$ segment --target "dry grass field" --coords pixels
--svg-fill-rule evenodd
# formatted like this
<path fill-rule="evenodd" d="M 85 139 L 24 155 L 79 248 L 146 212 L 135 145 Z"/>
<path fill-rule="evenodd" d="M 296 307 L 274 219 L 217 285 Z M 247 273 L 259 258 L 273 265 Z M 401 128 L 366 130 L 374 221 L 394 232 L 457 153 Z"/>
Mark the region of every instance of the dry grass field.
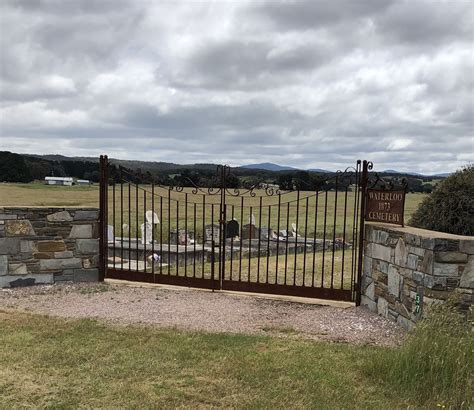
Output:
<path fill-rule="evenodd" d="M 248 223 L 253 214 L 257 226 L 269 226 L 275 229 L 290 230 L 293 223 L 297 224 L 299 235 L 312 237 L 316 231 L 316 237 L 321 238 L 326 228 L 326 237 L 331 238 L 335 226 L 337 238 L 343 236 L 345 227 L 345 237 L 349 236 L 353 227 L 355 193 L 330 192 L 326 193 L 301 192 L 298 200 L 295 192 L 280 195 L 280 204 L 278 196 L 267 197 L 262 191 L 256 191 L 256 197 L 238 197 L 226 196 L 226 209 L 227 219 L 235 218 L 242 224 Z M 109 224 L 114 225 L 116 233 L 120 233 L 123 223 L 129 225 L 132 236 L 140 235 L 139 227 L 145 219 L 145 211 L 153 208 L 161 222 L 161 229 L 167 233 L 169 224 L 172 229 L 187 229 L 196 232 L 196 236 L 202 235 L 203 225 L 218 222 L 220 195 L 192 194 L 191 188 L 179 193 L 156 187 L 152 196 L 151 186 L 143 185 L 138 188 L 124 184 L 122 188 L 118 184 L 115 188 L 115 202 L 113 189 L 109 187 Z M 97 185 L 89 187 L 75 186 L 48 186 L 40 183 L 22 184 L 2 183 L 0 187 L 0 206 L 42 206 L 99 207 L 99 189 Z M 426 194 L 407 194 L 405 220 L 408 220 Z M 159 236 L 159 227 L 154 233 Z"/>

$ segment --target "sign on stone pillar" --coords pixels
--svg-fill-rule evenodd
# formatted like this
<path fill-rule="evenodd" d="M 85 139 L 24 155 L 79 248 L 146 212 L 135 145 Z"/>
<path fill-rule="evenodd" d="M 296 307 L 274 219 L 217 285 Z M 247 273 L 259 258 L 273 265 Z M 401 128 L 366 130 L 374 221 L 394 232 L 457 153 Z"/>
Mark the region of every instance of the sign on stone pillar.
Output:
<path fill-rule="evenodd" d="M 366 201 L 366 207 L 365 220 L 368 221 L 389 223 L 404 226 L 405 191 L 389 191 L 377 189 L 367 189 Z"/>

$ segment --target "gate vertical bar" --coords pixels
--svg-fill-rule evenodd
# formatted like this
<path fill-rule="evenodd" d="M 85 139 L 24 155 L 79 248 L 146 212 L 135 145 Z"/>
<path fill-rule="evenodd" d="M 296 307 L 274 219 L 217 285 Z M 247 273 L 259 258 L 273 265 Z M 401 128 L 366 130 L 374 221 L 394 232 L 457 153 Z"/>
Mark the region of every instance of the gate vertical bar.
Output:
<path fill-rule="evenodd" d="M 104 248 L 103 246 L 104 240 L 104 209 L 103 184 L 103 155 L 100 155 L 99 164 L 99 281 L 103 281 L 105 277 L 104 273 L 104 256 L 103 252 Z"/>
<path fill-rule="evenodd" d="M 226 183 L 227 173 L 230 172 L 230 168 L 225 165 L 220 166 L 221 179 L 220 184 L 221 192 L 220 215 L 219 222 L 220 226 L 219 249 L 219 256 L 220 260 L 219 267 L 219 276 L 218 289 L 222 289 L 223 281 L 225 277 L 225 260 L 226 254 L 225 250 L 226 244 Z"/>
<path fill-rule="evenodd" d="M 107 186 L 108 174 L 107 170 L 108 164 L 108 160 L 106 155 L 101 155 L 99 165 L 100 184 L 99 187 L 99 213 L 100 217 L 99 222 L 100 227 L 99 228 L 100 233 L 99 242 L 99 258 L 100 262 L 99 277 L 99 281 L 104 281 L 106 276 L 107 262 L 107 247 L 108 243 L 107 234 Z"/>
<path fill-rule="evenodd" d="M 360 306 L 361 302 L 361 282 L 362 274 L 364 242 L 364 237 L 365 231 L 364 224 L 365 218 L 366 196 L 368 177 L 368 170 L 372 168 L 372 164 L 364 160 L 363 165 L 360 188 L 360 199 L 361 203 L 360 208 L 359 232 L 358 255 L 357 283 L 356 286 L 356 306 Z"/>

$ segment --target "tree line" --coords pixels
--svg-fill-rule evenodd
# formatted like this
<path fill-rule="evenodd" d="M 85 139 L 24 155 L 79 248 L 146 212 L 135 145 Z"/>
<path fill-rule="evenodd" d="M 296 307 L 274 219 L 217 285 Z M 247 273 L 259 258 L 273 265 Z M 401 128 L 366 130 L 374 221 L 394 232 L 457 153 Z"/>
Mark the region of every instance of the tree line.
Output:
<path fill-rule="evenodd" d="M 21 182 L 25 183 L 37 180 L 43 181 L 46 176 L 71 177 L 89 180 L 95 183 L 99 182 L 99 162 L 80 160 L 54 160 L 4 151 L 0 151 L 0 182 Z M 266 184 L 276 185 L 282 190 L 350 190 L 351 185 L 355 183 L 353 176 L 343 176 L 332 173 L 325 175 L 313 172 L 301 171 L 272 171 L 238 168 L 232 168 L 226 179 L 226 187 L 231 188 L 244 188 L 248 189 Z M 185 168 L 181 166 L 159 171 L 148 168 L 142 170 L 139 163 L 128 162 L 135 168 L 120 166 L 114 163 L 110 163 L 109 170 L 109 179 L 118 183 L 124 179 L 134 183 L 153 183 L 165 186 L 202 187 L 218 187 L 220 182 L 214 164 L 202 164 Z M 425 177 L 406 176 L 409 192 L 431 192 L 434 186 L 429 178 Z"/>

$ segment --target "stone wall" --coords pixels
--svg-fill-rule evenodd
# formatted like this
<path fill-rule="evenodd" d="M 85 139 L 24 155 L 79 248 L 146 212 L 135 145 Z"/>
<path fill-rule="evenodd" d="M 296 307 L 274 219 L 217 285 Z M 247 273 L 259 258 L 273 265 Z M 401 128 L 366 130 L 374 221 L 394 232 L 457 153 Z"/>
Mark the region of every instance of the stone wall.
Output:
<path fill-rule="evenodd" d="M 403 228 L 382 224 L 366 224 L 362 284 L 362 304 L 385 317 L 397 322 L 409 330 L 423 315 L 424 309 L 431 304 L 444 301 L 456 290 L 460 295 L 460 308 L 466 310 L 472 305 L 474 298 L 474 237 L 460 236 L 408 227 Z"/>
<path fill-rule="evenodd" d="M 98 270 L 99 262 L 98 224 L 99 210 L 94 208 L 48 208 L 4 207 L 0 209 L 0 287 L 11 287 L 62 281 L 97 281 L 99 274 Z"/>

